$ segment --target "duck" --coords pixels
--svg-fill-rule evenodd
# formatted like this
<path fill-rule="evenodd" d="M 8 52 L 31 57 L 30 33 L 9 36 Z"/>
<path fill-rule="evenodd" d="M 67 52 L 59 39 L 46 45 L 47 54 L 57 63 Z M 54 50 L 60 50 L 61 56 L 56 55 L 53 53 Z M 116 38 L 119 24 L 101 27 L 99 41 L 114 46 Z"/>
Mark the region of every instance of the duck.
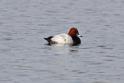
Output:
<path fill-rule="evenodd" d="M 66 45 L 64 44 L 74 45 L 72 46 L 81 44 L 81 40 L 82 39 L 78 38 L 83 36 L 79 35 L 78 29 L 74 27 L 72 27 L 70 28 L 69 29 L 67 33 L 63 33 L 52 36 L 50 36 L 46 38 L 44 38 L 48 43 L 48 45 L 57 44 L 63 44 Z"/>

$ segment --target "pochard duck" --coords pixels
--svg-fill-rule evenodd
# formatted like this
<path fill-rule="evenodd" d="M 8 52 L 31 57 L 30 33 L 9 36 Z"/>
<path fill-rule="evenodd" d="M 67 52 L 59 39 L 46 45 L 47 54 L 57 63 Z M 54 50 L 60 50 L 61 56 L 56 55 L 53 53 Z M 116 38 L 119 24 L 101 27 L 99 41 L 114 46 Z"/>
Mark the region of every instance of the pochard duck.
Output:
<path fill-rule="evenodd" d="M 50 36 L 46 38 L 43 38 L 48 41 L 48 45 L 57 44 L 64 44 L 75 45 L 79 45 L 81 42 L 80 38 L 78 38 L 83 36 L 80 36 L 78 31 L 77 28 L 73 27 L 71 27 L 68 32 L 69 33 L 64 33 L 53 36 Z"/>

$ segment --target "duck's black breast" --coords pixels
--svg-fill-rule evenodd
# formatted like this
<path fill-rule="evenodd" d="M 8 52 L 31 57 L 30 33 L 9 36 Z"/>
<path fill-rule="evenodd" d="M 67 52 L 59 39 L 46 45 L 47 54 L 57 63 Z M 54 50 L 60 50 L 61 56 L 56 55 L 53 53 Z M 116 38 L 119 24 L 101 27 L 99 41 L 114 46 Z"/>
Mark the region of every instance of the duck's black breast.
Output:
<path fill-rule="evenodd" d="M 72 37 L 73 43 L 73 45 L 77 45 L 81 44 L 81 41 L 79 37 L 75 36 Z"/>

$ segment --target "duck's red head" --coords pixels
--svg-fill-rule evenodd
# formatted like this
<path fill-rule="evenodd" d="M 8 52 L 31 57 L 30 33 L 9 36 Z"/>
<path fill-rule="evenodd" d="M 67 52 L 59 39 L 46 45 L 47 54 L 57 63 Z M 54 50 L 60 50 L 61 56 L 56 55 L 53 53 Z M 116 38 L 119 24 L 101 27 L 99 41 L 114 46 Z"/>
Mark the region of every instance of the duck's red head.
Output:
<path fill-rule="evenodd" d="M 72 27 L 71 27 L 68 32 L 68 36 L 69 35 L 72 37 L 79 35 L 79 33 L 77 29 L 78 28 Z"/>

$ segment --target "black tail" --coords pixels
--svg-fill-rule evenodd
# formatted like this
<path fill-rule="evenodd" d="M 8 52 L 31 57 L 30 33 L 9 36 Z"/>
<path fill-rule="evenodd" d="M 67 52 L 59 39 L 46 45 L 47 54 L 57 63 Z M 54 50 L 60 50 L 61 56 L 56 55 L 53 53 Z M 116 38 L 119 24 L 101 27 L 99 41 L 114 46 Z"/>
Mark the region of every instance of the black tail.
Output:
<path fill-rule="evenodd" d="M 51 42 L 51 38 L 53 38 L 53 36 L 51 36 L 47 38 L 43 38 L 46 40 L 50 43 Z"/>

